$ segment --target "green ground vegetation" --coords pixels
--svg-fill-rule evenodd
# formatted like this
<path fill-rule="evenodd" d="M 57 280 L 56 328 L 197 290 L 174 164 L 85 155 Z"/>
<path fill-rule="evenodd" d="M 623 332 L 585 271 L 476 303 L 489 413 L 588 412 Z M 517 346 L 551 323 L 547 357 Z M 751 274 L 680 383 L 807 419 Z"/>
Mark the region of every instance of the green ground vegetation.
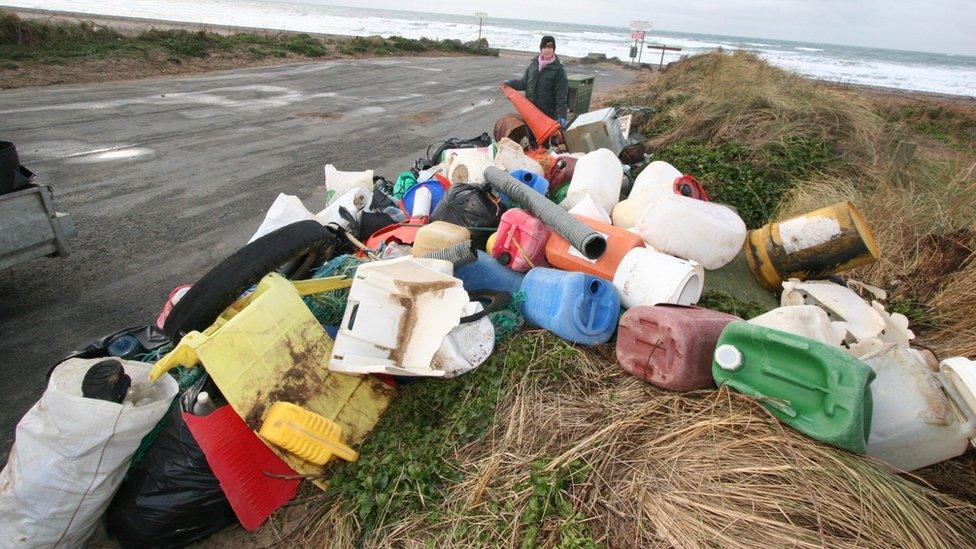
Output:
<path fill-rule="evenodd" d="M 147 30 L 134 35 L 122 33 L 107 27 L 88 22 L 77 23 L 52 21 L 24 20 L 12 13 L 0 10 L 0 57 L 3 61 L 3 68 L 12 69 L 33 64 L 63 64 L 82 59 L 112 59 L 125 58 L 148 59 L 185 59 L 215 56 L 234 56 L 254 59 L 297 57 L 312 58 L 347 56 L 373 56 L 444 52 L 471 54 L 487 53 L 487 49 L 464 44 L 456 40 L 409 39 L 397 36 L 390 37 L 322 38 L 293 33 L 265 34 L 244 33 L 224 35 L 206 31 L 168 30 Z"/>

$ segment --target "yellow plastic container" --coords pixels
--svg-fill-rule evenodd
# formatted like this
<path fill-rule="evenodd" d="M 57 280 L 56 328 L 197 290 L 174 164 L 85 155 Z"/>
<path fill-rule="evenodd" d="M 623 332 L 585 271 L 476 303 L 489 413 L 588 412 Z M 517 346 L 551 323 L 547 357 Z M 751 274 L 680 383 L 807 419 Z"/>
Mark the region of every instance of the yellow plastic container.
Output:
<path fill-rule="evenodd" d="M 497 238 L 497 231 L 491 234 L 487 240 L 485 248 L 485 251 L 490 252 L 493 248 L 495 242 Z"/>
<path fill-rule="evenodd" d="M 172 351 L 157 363 L 149 376 L 154 380 L 178 364 L 188 367 L 201 363 L 208 372 L 228 402 L 252 429 L 257 430 L 262 426 L 267 410 L 277 401 L 291 402 L 338 424 L 351 444 L 358 444 L 373 427 L 394 396 L 394 390 L 374 377 L 335 373 L 327 369 L 333 343 L 300 296 L 351 286 L 351 281 L 337 277 L 292 283 L 279 275 L 272 273 L 263 278 L 253 293 L 232 305 L 206 331 L 188 333 Z M 295 456 L 273 448 L 295 471 L 311 475 L 320 474 L 320 468 Z"/>
<path fill-rule="evenodd" d="M 471 239 L 471 233 L 467 228 L 443 221 L 435 221 L 417 230 L 411 254 L 416 257 L 422 257 L 430 253 L 447 248 L 464 241 Z"/>
<path fill-rule="evenodd" d="M 335 423 L 319 415 L 287 402 L 276 402 L 269 411 L 258 434 L 266 440 L 309 462 L 319 465 L 324 465 L 334 456 L 349 462 L 358 460 L 358 452 L 341 442 L 342 428 Z"/>
<path fill-rule="evenodd" d="M 870 228 L 852 202 L 837 203 L 781 222 L 773 222 L 749 232 L 743 248 L 748 265 L 755 278 L 770 290 L 779 291 L 783 281 L 793 277 L 803 280 L 820 278 L 876 261 L 879 257 L 879 251 Z"/>

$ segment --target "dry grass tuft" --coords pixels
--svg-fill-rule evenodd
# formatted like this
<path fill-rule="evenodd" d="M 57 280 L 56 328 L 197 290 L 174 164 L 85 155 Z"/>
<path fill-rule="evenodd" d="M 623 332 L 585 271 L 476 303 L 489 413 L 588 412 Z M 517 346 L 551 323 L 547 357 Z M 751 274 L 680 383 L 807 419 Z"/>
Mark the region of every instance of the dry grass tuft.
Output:
<path fill-rule="evenodd" d="M 771 143 L 784 143 L 793 138 L 814 138 L 836 143 L 840 152 L 862 159 L 870 159 L 877 155 L 876 142 L 882 123 L 881 118 L 871 110 L 868 102 L 855 93 L 825 86 L 785 70 L 769 65 L 750 52 L 737 51 L 732 53 L 719 52 L 688 58 L 670 66 L 648 91 L 656 105 L 666 107 L 643 128 L 651 137 L 648 146 L 660 148 L 688 139 L 705 142 L 736 141 L 755 150 Z"/>
<path fill-rule="evenodd" d="M 908 301 L 906 312 L 923 336 L 921 343 L 932 346 L 937 354 L 946 356 L 976 356 L 976 239 L 976 159 L 942 152 L 922 154 L 904 180 L 878 168 L 866 169 L 857 176 L 825 176 L 796 185 L 784 200 L 778 218 L 783 218 L 842 200 L 852 200 L 866 217 L 883 255 L 878 263 L 854 272 L 852 276 L 891 290 L 894 298 Z"/>
<path fill-rule="evenodd" d="M 449 489 L 446 502 L 433 514 L 402 517 L 366 543 L 370 545 L 418 547 L 425 545 L 558 546 L 600 544 L 634 547 L 856 547 L 959 547 L 976 545 L 976 508 L 882 471 L 862 458 L 818 444 L 780 425 L 755 403 L 724 390 L 684 395 L 658 390 L 622 373 L 617 365 L 592 351 L 577 350 L 566 366 L 573 383 L 530 370 L 498 409 L 493 429 L 480 441 L 460 450 L 464 480 Z M 524 334 L 519 337 L 538 337 L 540 345 L 565 345 L 550 336 Z"/>

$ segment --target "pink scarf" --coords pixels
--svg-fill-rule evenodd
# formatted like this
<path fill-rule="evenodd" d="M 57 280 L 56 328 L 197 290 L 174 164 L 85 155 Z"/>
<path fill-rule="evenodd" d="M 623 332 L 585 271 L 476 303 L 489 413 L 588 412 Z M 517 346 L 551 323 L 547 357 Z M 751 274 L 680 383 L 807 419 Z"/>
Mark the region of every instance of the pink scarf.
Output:
<path fill-rule="evenodd" d="M 538 67 L 540 74 L 544 68 L 556 60 L 555 54 L 551 59 L 547 60 L 543 59 L 541 53 L 538 58 Z"/>

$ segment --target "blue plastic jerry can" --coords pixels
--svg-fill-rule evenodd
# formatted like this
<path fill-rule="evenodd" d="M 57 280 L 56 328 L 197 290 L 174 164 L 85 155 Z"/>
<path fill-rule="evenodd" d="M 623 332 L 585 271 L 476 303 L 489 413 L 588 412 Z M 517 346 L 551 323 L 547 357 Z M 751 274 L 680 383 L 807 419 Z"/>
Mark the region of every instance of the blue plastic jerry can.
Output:
<path fill-rule="evenodd" d="M 454 276 L 462 281 L 464 289 L 469 292 L 480 290 L 490 290 L 507 292 L 511 294 L 518 292 L 525 274 L 517 272 L 504 265 L 485 251 L 477 250 L 477 261 L 455 269 Z"/>
<path fill-rule="evenodd" d="M 591 346 L 607 342 L 615 332 L 620 311 L 620 299 L 616 289 L 610 282 L 584 273 L 537 267 L 527 273 L 522 283 L 521 290 L 525 295 L 522 311 L 527 322 L 550 331 L 561 338 L 572 342 Z"/>
<path fill-rule="evenodd" d="M 519 169 L 510 172 L 511 176 L 544 196 L 548 192 L 549 182 L 542 176 L 525 170 Z M 503 203 L 507 205 L 511 204 L 511 199 L 506 194 L 502 193 L 500 197 Z"/>

